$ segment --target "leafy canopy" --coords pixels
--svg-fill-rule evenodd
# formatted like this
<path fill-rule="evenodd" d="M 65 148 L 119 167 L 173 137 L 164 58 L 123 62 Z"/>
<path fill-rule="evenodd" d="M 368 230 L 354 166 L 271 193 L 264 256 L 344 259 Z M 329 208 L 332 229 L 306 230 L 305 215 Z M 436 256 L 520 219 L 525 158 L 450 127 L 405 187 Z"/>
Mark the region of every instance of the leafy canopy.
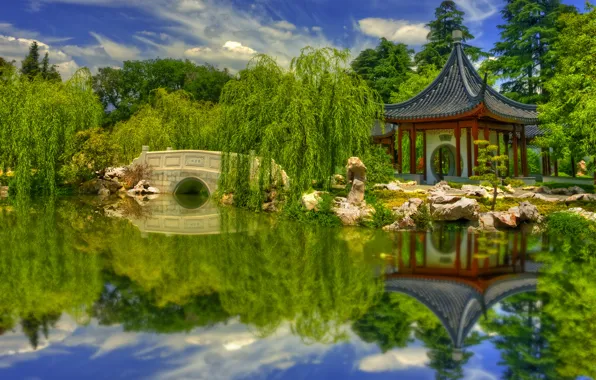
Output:
<path fill-rule="evenodd" d="M 317 49 L 307 47 L 292 62 L 289 70 L 283 69 L 270 57 L 263 55 L 255 57 L 240 74 L 240 80 L 228 82 L 222 93 L 221 141 L 224 152 L 242 154 L 224 157 L 224 171 L 221 182 L 224 191 L 238 189 L 238 182 L 234 183 L 233 176 L 251 164 L 241 156 L 254 152 L 260 159 L 259 178 L 258 193 L 270 183 L 272 159 L 282 166 L 289 176 L 292 192 L 296 194 L 308 189 L 314 180 L 327 183 L 337 167 L 343 165 L 349 157 L 363 154 L 370 147 L 370 133 L 375 120 L 382 118 L 382 101 L 360 76 L 355 74 L 348 66 L 349 52 L 329 48 Z M 249 171 L 238 180 L 244 184 L 249 181 Z"/>
<path fill-rule="evenodd" d="M 547 132 L 543 143 L 554 148 L 557 157 L 561 157 L 565 154 L 573 153 L 577 157 L 586 154 L 594 154 L 594 148 L 596 144 L 596 129 L 593 124 L 596 119 L 596 99 L 593 92 L 596 87 L 596 41 L 593 37 L 596 33 L 596 9 L 590 6 L 585 14 L 579 14 L 569 13 L 562 16 L 560 20 L 562 31 L 559 35 L 559 41 L 554 47 L 559 60 L 556 69 L 556 74 L 546 82 L 545 88 L 550 95 L 549 101 L 538 108 L 542 125 Z"/>

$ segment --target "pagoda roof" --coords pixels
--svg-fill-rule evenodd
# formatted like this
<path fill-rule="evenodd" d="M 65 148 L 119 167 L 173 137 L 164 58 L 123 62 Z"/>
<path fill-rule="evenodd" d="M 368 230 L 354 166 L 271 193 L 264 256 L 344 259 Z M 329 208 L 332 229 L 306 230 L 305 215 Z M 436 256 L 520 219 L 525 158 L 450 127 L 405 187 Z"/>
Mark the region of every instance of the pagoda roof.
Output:
<path fill-rule="evenodd" d="M 445 66 L 439 76 L 423 91 L 411 99 L 402 103 L 385 105 L 385 117 L 388 122 L 414 122 L 418 120 L 439 119 L 453 119 L 459 116 L 465 116 L 479 109 L 483 109 L 484 115 L 507 122 L 527 125 L 538 124 L 538 115 L 536 105 L 529 105 L 520 103 L 507 98 L 485 83 L 465 54 L 461 42 L 456 42 L 453 50 Z"/>

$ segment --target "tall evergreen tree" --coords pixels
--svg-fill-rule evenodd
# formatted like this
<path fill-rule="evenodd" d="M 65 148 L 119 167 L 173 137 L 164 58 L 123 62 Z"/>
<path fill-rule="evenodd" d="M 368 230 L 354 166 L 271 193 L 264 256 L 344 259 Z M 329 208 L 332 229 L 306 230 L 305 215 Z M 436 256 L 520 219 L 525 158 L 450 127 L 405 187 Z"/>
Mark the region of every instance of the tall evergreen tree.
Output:
<path fill-rule="evenodd" d="M 39 47 L 38 42 L 34 41 L 30 46 L 28 55 L 26 57 L 22 62 L 21 72 L 25 75 L 32 79 L 37 76 L 40 72 L 40 65 L 39 61 L 40 57 Z"/>
<path fill-rule="evenodd" d="M 438 68 L 442 68 L 446 62 L 453 48 L 453 40 L 452 35 L 454 30 L 461 30 L 463 34 L 463 41 L 466 53 L 475 61 L 482 55 L 481 49 L 471 46 L 465 44 L 465 42 L 474 39 L 468 28 L 463 24 L 465 13 L 459 9 L 455 1 L 449 0 L 441 3 L 435 12 L 435 19 L 426 25 L 430 30 L 427 38 L 428 42 L 416 56 L 415 58 L 417 66 L 433 65 Z"/>
<path fill-rule="evenodd" d="M 497 42 L 491 53 L 498 58 L 493 61 L 487 62 L 486 67 L 499 74 L 504 81 L 501 86 L 502 92 L 515 100 L 528 103 L 536 103 L 542 101 L 549 97 L 543 88 L 544 82 L 553 77 L 554 68 L 556 64 L 556 56 L 552 51 L 552 47 L 556 41 L 560 31 L 557 25 L 557 20 L 562 13 L 575 12 L 575 7 L 562 4 L 561 0 L 507 0 L 506 6 L 501 12 L 505 23 L 497 27 L 501 30 L 501 41 Z"/>
<path fill-rule="evenodd" d="M 43 78 L 43 79 L 53 81 L 61 81 L 62 78 L 57 70 L 56 65 L 51 65 L 50 67 L 49 59 L 49 55 L 46 51 L 46 53 L 42 61 L 41 68 L 41 74 Z"/>
<path fill-rule="evenodd" d="M 357 58 L 351 64 L 353 70 L 364 78 L 370 86 L 379 92 L 384 102 L 389 103 L 392 93 L 408 78 L 408 74 L 412 73 L 412 67 L 413 63 L 411 57 L 413 51 L 406 45 L 402 43 L 394 43 L 382 37 L 376 49 L 367 49 L 361 52 Z"/>

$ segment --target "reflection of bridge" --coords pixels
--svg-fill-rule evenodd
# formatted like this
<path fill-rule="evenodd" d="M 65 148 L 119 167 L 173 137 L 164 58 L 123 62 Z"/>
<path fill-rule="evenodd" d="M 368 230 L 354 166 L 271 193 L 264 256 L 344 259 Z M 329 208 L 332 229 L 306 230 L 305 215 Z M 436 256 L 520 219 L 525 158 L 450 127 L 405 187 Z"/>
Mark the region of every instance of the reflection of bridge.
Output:
<path fill-rule="evenodd" d="M 398 248 L 392 273 L 387 275 L 385 283 L 386 291 L 400 293 L 413 297 L 424 305 L 437 316 L 453 341 L 455 351 L 454 358 L 460 359 L 465 339 L 482 315 L 488 310 L 508 297 L 516 294 L 536 291 L 539 264 L 526 259 L 527 241 L 524 236 L 516 235 L 506 241 L 496 244 L 501 246 L 492 255 L 483 255 L 479 246 L 479 236 L 459 231 L 447 231 L 454 236 L 451 242 L 449 237 L 445 238 L 445 230 L 426 233 L 401 235 L 398 241 Z M 437 248 L 434 242 L 438 240 L 449 243 Z M 432 239 L 438 234 L 444 234 L 438 239 Z"/>
<path fill-rule="evenodd" d="M 200 235 L 217 234 L 221 233 L 221 216 L 216 205 L 211 202 L 207 202 L 201 207 L 197 209 L 189 209 L 185 208 L 178 203 L 174 197 L 160 196 L 159 198 L 151 200 L 147 206 L 148 210 L 147 215 L 137 218 L 129 217 L 132 223 L 136 225 L 143 235 L 150 233 L 158 233 L 176 235 Z"/>
<path fill-rule="evenodd" d="M 204 151 L 196 150 L 171 150 L 150 152 L 148 146 L 144 146 L 141 155 L 133 161 L 133 164 L 147 164 L 152 170 L 151 185 L 159 189 L 163 193 L 175 193 L 178 186 L 185 179 L 195 179 L 201 181 L 207 188 L 210 194 L 216 190 L 221 168 L 221 152 Z"/>

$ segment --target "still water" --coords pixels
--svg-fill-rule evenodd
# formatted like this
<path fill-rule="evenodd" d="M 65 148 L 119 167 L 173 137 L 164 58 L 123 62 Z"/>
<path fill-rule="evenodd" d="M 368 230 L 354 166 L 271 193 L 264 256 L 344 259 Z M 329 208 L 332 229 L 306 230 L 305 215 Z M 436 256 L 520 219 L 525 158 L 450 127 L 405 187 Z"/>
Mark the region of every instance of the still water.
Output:
<path fill-rule="evenodd" d="M 117 208 L 101 207 L 89 200 L 69 199 L 17 208 L 0 203 L 0 379 L 387 379 L 570 379 L 595 375 L 596 331 L 596 264 L 573 260 L 574 246 L 558 244 L 557 238 L 516 233 L 491 235 L 469 235 L 464 228 L 440 226 L 430 233 L 389 233 L 364 229 L 324 229 L 280 220 L 266 215 L 247 214 L 182 197 L 178 199 L 161 197 L 142 206 L 131 200 Z"/>

